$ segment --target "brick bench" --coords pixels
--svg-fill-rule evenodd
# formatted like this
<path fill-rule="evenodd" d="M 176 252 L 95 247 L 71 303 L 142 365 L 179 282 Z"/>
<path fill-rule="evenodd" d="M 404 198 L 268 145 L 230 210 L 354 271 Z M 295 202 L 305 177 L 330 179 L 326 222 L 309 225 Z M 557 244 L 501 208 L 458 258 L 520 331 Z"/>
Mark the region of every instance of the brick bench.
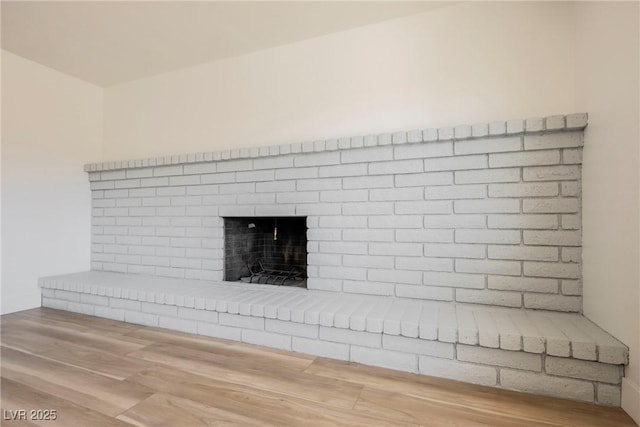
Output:
<path fill-rule="evenodd" d="M 399 298 L 370 296 L 230 282 L 211 282 L 93 271 L 59 276 L 42 278 L 43 306 L 138 324 L 239 341 L 321 356 L 503 388 L 616 406 L 620 406 L 620 384 L 629 349 L 582 315 L 532 310 L 501 308 Z"/>

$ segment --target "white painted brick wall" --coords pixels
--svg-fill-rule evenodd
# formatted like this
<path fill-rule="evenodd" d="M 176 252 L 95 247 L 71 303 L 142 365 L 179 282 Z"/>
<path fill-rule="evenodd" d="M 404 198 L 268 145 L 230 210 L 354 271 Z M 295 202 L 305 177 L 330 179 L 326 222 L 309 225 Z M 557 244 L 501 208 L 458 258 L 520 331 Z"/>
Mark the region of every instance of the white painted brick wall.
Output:
<path fill-rule="evenodd" d="M 93 305 L 89 304 L 78 303 L 72 302 L 68 302 L 66 307 L 65 309 L 72 312 L 89 315 L 94 315 L 95 308 Z"/>
<path fill-rule="evenodd" d="M 426 187 L 425 198 L 430 199 L 485 199 L 487 196 L 487 190 L 485 185 L 455 185 L 453 186 L 444 186 Z"/>
<path fill-rule="evenodd" d="M 197 321 L 183 319 L 172 317 L 159 316 L 158 321 L 158 326 L 162 328 L 170 329 L 188 333 L 197 333 Z"/>
<path fill-rule="evenodd" d="M 109 319 L 119 321 L 125 321 L 125 310 L 121 309 L 116 309 L 108 307 L 96 306 L 94 310 L 94 314 L 95 316 Z"/>
<path fill-rule="evenodd" d="M 587 401 L 594 401 L 594 386 L 592 382 L 558 377 L 553 377 L 537 373 L 507 369 L 500 369 L 500 383 L 504 388 L 557 397 L 564 398 Z"/>
<path fill-rule="evenodd" d="M 506 137 L 504 138 L 492 138 L 476 140 L 458 141 L 455 144 L 455 155 L 476 154 L 499 152 L 512 152 L 521 150 L 522 144 L 521 137 Z"/>
<path fill-rule="evenodd" d="M 454 260 L 450 258 L 442 258 L 434 257 L 430 258 L 420 257 L 396 257 L 396 263 L 395 261 L 396 268 L 400 269 L 420 271 L 438 271 L 451 272 L 454 268 Z"/>
<path fill-rule="evenodd" d="M 392 161 L 372 163 L 368 165 L 368 171 L 370 175 L 408 174 L 423 172 L 424 169 L 422 160 L 399 160 L 397 161 Z"/>
<path fill-rule="evenodd" d="M 88 166 L 92 198 L 92 269 L 211 280 L 223 278 L 223 216 L 309 215 L 309 263 L 312 276 L 308 286 L 327 290 L 451 300 L 454 288 L 473 288 L 473 293 L 460 293 L 460 300 L 515 306 L 518 299 L 531 307 L 581 311 L 581 287 L 574 283 L 581 277 L 580 189 L 583 115 L 460 126 L 275 146 L 159 158 Z M 561 288 L 557 279 L 568 281 Z"/>
<path fill-rule="evenodd" d="M 506 169 L 497 169 L 465 170 L 455 172 L 455 184 L 486 183 L 520 182 L 521 170 L 517 168 Z"/>
<path fill-rule="evenodd" d="M 381 176 L 350 177 L 342 179 L 344 189 L 376 188 L 389 188 L 393 186 L 393 176 L 389 175 L 385 175 Z"/>
<path fill-rule="evenodd" d="M 548 196 L 557 196 L 559 192 L 558 184 L 551 182 L 545 182 L 543 183 L 533 183 L 511 184 L 493 184 L 489 185 L 489 197 L 525 197 Z"/>
<path fill-rule="evenodd" d="M 556 133 L 532 135 L 524 135 L 524 146 L 525 150 L 539 150 L 570 147 L 579 147 L 583 145 L 583 136 L 582 132 L 566 132 L 562 133 Z"/>
<path fill-rule="evenodd" d="M 320 326 L 319 333 L 319 337 L 321 340 L 346 344 L 363 347 L 378 348 L 382 347 L 382 335 L 368 332 L 362 332 L 346 329 L 342 329 L 330 327 Z"/>
<path fill-rule="evenodd" d="M 526 213 L 571 213 L 578 212 L 579 207 L 577 198 L 563 198 L 561 199 L 527 199 L 523 200 L 523 211 Z"/>
<path fill-rule="evenodd" d="M 468 258 L 485 258 L 486 254 L 486 246 L 479 244 L 446 244 L 433 243 L 424 245 L 424 252 L 425 256 L 432 257 Z"/>
<path fill-rule="evenodd" d="M 526 308 L 550 310 L 557 311 L 574 312 L 581 311 L 582 302 L 580 297 L 576 296 L 551 295 L 545 294 L 524 294 L 524 305 Z"/>
<path fill-rule="evenodd" d="M 470 156 L 448 157 L 433 159 L 427 159 L 424 161 L 425 171 L 453 171 L 475 169 L 485 169 L 488 165 L 488 159 L 486 155 L 472 155 Z"/>
<path fill-rule="evenodd" d="M 55 309 L 63 310 L 67 310 L 68 308 L 68 302 L 63 300 L 61 300 L 54 298 L 44 297 L 43 295 L 42 302 L 42 306 L 45 307 Z"/>
<path fill-rule="evenodd" d="M 523 168 L 523 177 L 524 181 L 556 181 L 575 180 L 579 179 L 580 172 L 577 166 L 551 166 L 547 167 L 527 167 Z"/>
<path fill-rule="evenodd" d="M 487 223 L 486 216 L 484 215 L 471 214 L 467 215 L 462 214 L 458 215 L 439 215 L 424 215 L 424 227 L 428 229 L 441 228 L 450 229 L 465 228 L 480 229 L 485 228 Z"/>
<path fill-rule="evenodd" d="M 218 338 L 227 339 L 238 341 L 242 340 L 241 339 L 241 335 L 242 329 L 240 328 L 220 325 L 203 322 L 197 322 L 197 334 Z"/>
<path fill-rule="evenodd" d="M 558 228 L 558 219 L 557 215 L 489 215 L 487 222 L 488 228 L 503 229 L 554 229 Z"/>
<path fill-rule="evenodd" d="M 477 273 L 498 274 L 516 276 L 521 276 L 521 267 L 519 262 L 515 261 L 489 260 L 457 259 L 455 262 L 455 269 L 457 272 L 468 273 Z"/>
<path fill-rule="evenodd" d="M 342 289 L 344 292 L 373 295 L 390 296 L 396 295 L 401 296 L 396 290 L 398 285 L 393 284 L 395 283 L 389 283 L 366 281 L 350 281 L 346 280 L 342 282 Z"/>
<path fill-rule="evenodd" d="M 159 322 L 158 315 L 144 313 L 137 311 L 125 311 L 125 321 L 129 323 L 139 324 L 146 326 L 158 326 Z"/>
<path fill-rule="evenodd" d="M 454 213 L 516 213 L 520 212 L 520 203 L 518 199 L 514 199 L 506 198 L 502 199 L 494 198 L 496 199 L 474 200 L 456 200 L 454 203 Z"/>
<path fill-rule="evenodd" d="M 516 153 L 511 153 L 489 154 L 489 166 L 493 168 L 512 167 L 517 166 L 550 165 L 558 164 L 560 161 L 560 152 L 557 150 L 551 150 L 547 151 L 524 152 Z"/>
<path fill-rule="evenodd" d="M 558 248 L 554 247 L 515 246 L 511 245 L 490 245 L 488 248 L 488 258 L 492 259 L 507 260 L 526 260 L 549 261 L 557 261 L 559 257 L 558 254 Z"/>
<path fill-rule="evenodd" d="M 577 262 L 575 263 L 581 262 L 582 253 L 581 248 L 563 248 L 561 249 L 562 257 L 562 261 L 565 262 Z"/>
<path fill-rule="evenodd" d="M 454 345 L 452 344 L 440 342 L 400 336 L 386 335 L 383 335 L 383 348 L 389 350 L 428 356 L 450 359 L 454 359 Z"/>
<path fill-rule="evenodd" d="M 477 289 L 484 288 L 485 279 L 484 275 L 438 272 L 423 272 L 423 284 L 429 286 L 442 286 L 456 288 L 473 288 Z"/>
<path fill-rule="evenodd" d="M 225 326 L 230 326 L 240 328 L 252 329 L 259 330 L 264 330 L 264 318 L 259 318 L 234 314 L 224 313 L 219 313 L 219 321 L 220 325 Z"/>
<path fill-rule="evenodd" d="M 493 386 L 497 384 L 497 372 L 495 368 L 491 367 L 472 364 L 425 356 L 419 356 L 419 372 L 426 375 L 434 376 L 474 383 L 482 385 Z"/>
<path fill-rule="evenodd" d="M 519 307 L 522 305 L 521 300 L 521 294 L 514 292 L 507 292 L 490 290 L 458 289 L 456 292 L 456 301 L 460 302 L 469 303 L 491 305 L 495 305 L 511 307 Z"/>
<path fill-rule="evenodd" d="M 515 230 L 471 230 L 457 229 L 455 232 L 455 243 L 474 243 L 497 244 L 519 244 L 521 239 L 520 236 L 520 232 Z"/>
<path fill-rule="evenodd" d="M 399 215 L 414 215 L 437 214 L 447 214 L 452 212 L 452 205 L 450 201 L 424 201 L 419 200 L 415 201 L 403 201 L 395 203 L 395 213 Z M 393 219 L 398 222 L 410 219 L 406 216 L 397 216 Z M 417 222 L 419 225 L 423 222 L 421 217 L 413 217 L 418 220 Z M 404 228 L 415 228 L 413 227 L 405 226 Z"/>
<path fill-rule="evenodd" d="M 535 278 L 507 276 L 496 276 L 488 275 L 488 288 L 490 289 L 514 291 L 539 292 L 544 293 L 558 293 L 558 279 Z"/>
<path fill-rule="evenodd" d="M 394 237 L 394 231 L 389 229 L 347 229 L 342 231 L 342 238 L 347 241 L 358 241 L 381 242 L 389 242 L 393 241 Z"/>
<path fill-rule="evenodd" d="M 502 350 L 458 344 L 456 347 L 456 356 L 457 360 L 495 366 L 541 372 L 542 367 L 541 356 L 536 354 Z"/>
<path fill-rule="evenodd" d="M 53 295 L 48 295 L 48 297 L 51 297 L 66 301 L 77 302 L 81 301 L 80 300 L 80 296 L 81 295 L 76 292 L 71 292 L 63 290 L 57 289 L 56 288 Z"/>
<path fill-rule="evenodd" d="M 395 231 L 395 238 L 397 242 L 408 242 L 431 243 L 449 243 L 454 241 L 454 230 L 438 229 L 417 230 L 401 229 Z"/>
<path fill-rule="evenodd" d="M 335 359 L 342 360 L 349 360 L 350 349 L 348 344 L 341 344 L 296 337 L 292 337 L 292 351 Z"/>
<path fill-rule="evenodd" d="M 552 277 L 572 279 L 580 278 L 581 272 L 580 265 L 571 263 L 557 263 L 535 262 L 524 262 L 524 276 L 548 277 Z"/>
<path fill-rule="evenodd" d="M 577 296 L 582 295 L 582 282 L 578 280 L 561 280 L 561 291 L 563 295 L 570 295 Z"/>
<path fill-rule="evenodd" d="M 247 329 L 243 329 L 241 335 L 241 341 L 252 344 L 267 346 L 284 350 L 292 351 L 292 344 L 291 346 L 292 337 L 290 336 L 267 332 Z"/>
<path fill-rule="evenodd" d="M 282 321 L 275 319 L 265 319 L 265 329 L 268 331 L 291 336 L 317 339 L 319 333 L 319 329 L 318 325 L 311 325 L 299 323 Z"/>
<path fill-rule="evenodd" d="M 109 304 L 109 300 L 110 299 L 105 296 L 104 296 L 85 294 L 84 293 L 80 295 L 80 302 L 81 302 L 85 304 L 89 304 L 99 306 L 108 306 Z"/>
<path fill-rule="evenodd" d="M 432 185 L 430 186 L 441 185 L 446 185 L 453 184 L 453 172 L 426 172 L 428 173 L 405 174 L 395 176 L 395 185 L 398 187 L 419 186 Z"/>
<path fill-rule="evenodd" d="M 394 147 L 394 159 L 415 159 L 419 158 L 442 157 L 453 155 L 453 143 L 449 142 L 436 142 L 429 144 L 411 144 L 400 147 Z"/>
<path fill-rule="evenodd" d="M 598 383 L 597 386 L 597 401 L 599 404 L 611 406 L 619 407 L 621 403 L 621 391 L 620 387 L 606 384 L 602 384 Z"/>
<path fill-rule="evenodd" d="M 418 356 L 410 354 L 371 348 L 352 345 L 350 353 L 350 360 L 354 362 L 393 369 L 411 372 L 418 372 Z"/>
<path fill-rule="evenodd" d="M 545 372 L 551 375 L 581 379 L 613 384 L 620 384 L 621 378 L 620 365 L 611 365 L 595 362 L 547 356 L 545 362 Z"/>

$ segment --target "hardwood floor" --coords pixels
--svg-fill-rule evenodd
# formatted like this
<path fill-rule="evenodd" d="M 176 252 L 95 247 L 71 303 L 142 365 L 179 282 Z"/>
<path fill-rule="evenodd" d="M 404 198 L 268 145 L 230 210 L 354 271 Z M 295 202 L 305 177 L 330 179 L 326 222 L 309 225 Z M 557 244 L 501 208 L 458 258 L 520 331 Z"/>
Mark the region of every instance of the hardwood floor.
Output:
<path fill-rule="evenodd" d="M 2 425 L 11 426 L 207 426 L 492 426 L 636 426 L 622 410 L 501 390 L 276 350 L 234 342 L 190 335 L 42 308 L 1 316 L 1 391 Z M 31 409 L 56 410 L 57 420 L 31 420 Z M 9 420 L 19 409 L 25 409 L 27 420 Z"/>

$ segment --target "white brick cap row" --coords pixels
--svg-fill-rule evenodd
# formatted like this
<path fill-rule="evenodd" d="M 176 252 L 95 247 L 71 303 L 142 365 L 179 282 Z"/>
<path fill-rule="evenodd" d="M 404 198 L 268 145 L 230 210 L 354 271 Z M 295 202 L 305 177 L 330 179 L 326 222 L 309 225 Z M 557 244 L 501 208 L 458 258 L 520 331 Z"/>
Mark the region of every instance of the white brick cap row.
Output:
<path fill-rule="evenodd" d="M 212 282 L 99 272 L 86 272 L 40 279 L 41 288 L 100 296 L 240 315 L 256 320 L 264 318 L 357 331 L 476 346 L 600 362 L 607 364 L 620 365 L 628 363 L 628 348 L 584 317 L 578 314 L 564 314 L 543 311 L 484 307 L 480 306 L 418 301 L 410 299 L 368 296 L 364 298 L 360 295 L 221 282 Z M 93 298 L 90 302 L 100 305 L 103 298 Z"/>
<path fill-rule="evenodd" d="M 158 157 L 85 164 L 84 171 L 91 172 L 193 163 L 230 160 L 235 159 L 265 157 L 310 152 L 334 151 L 340 149 L 358 148 L 383 145 L 457 140 L 482 137 L 551 131 L 578 130 L 587 127 L 588 113 L 575 113 L 575 114 L 541 117 L 465 125 L 441 127 L 364 136 L 346 137 L 338 139 L 321 140 L 308 142 L 215 151 L 163 156 Z"/>

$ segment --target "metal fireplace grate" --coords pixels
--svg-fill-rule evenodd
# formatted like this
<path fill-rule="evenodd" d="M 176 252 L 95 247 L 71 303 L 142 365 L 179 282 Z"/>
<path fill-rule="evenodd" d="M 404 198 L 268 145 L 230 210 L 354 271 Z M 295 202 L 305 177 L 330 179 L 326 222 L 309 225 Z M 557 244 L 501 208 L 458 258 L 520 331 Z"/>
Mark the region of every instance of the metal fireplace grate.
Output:
<path fill-rule="evenodd" d="M 282 270 L 264 267 L 261 261 L 257 261 L 257 266 L 246 265 L 250 273 L 250 276 L 241 278 L 241 280 L 250 283 L 267 284 L 283 286 L 304 286 L 304 272 L 303 268 L 297 267 L 292 267 L 288 270 Z"/>

